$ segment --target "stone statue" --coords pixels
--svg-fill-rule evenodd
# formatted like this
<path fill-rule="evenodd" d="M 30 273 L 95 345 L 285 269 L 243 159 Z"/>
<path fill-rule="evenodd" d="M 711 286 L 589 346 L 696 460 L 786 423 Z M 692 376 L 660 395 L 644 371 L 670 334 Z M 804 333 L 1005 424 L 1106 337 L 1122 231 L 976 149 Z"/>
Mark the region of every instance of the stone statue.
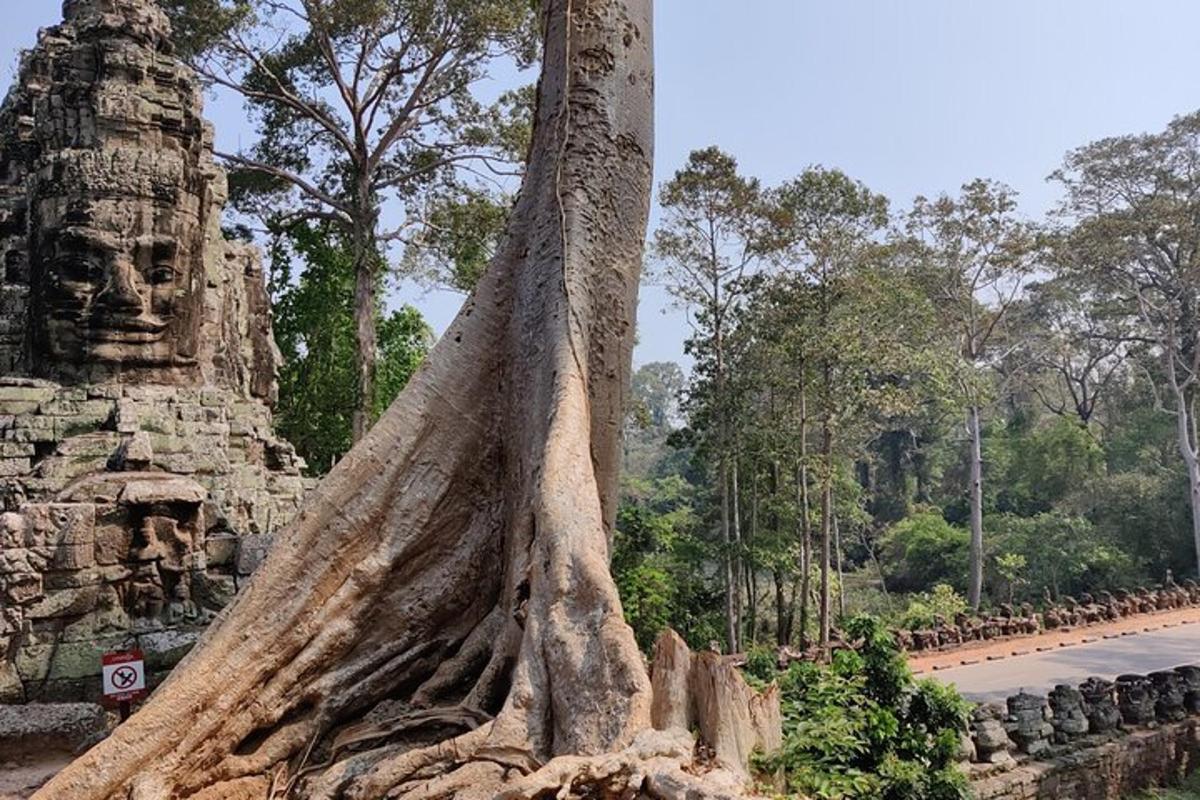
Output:
<path fill-rule="evenodd" d="M 1148 676 L 1154 688 L 1156 696 L 1155 711 L 1157 719 L 1164 722 L 1172 722 L 1181 720 L 1186 717 L 1185 702 L 1185 687 L 1182 676 L 1178 672 L 1170 670 L 1152 672 Z"/>
<path fill-rule="evenodd" d="M 1080 691 L 1066 684 L 1058 684 L 1049 695 L 1048 700 L 1052 715 L 1051 723 L 1054 729 L 1054 741 L 1058 744 L 1064 744 L 1088 734 L 1089 722 L 1085 709 L 1084 699 Z"/>
<path fill-rule="evenodd" d="M 948 625 L 943 615 L 935 615 L 935 622 L 934 629 L 938 638 L 938 643 L 939 647 L 950 647 L 958 645 L 962 643 L 962 637 L 960 632 L 957 627 Z"/>
<path fill-rule="evenodd" d="M 1013 762 L 1011 752 L 1015 746 L 1009 737 L 1004 724 L 1005 710 L 1003 706 L 996 704 L 983 704 L 972 711 L 970 726 L 971 736 L 975 747 L 977 760 L 984 763 L 1001 764 L 1009 764 Z"/>
<path fill-rule="evenodd" d="M 1188 665 L 1177 667 L 1175 671 L 1180 675 L 1184 695 L 1184 706 L 1187 712 L 1194 715 L 1200 714 L 1200 666 Z"/>
<path fill-rule="evenodd" d="M 1128 725 L 1139 726 L 1154 723 L 1156 716 L 1156 694 L 1151 680 L 1145 676 L 1130 674 L 1118 676 L 1116 683 L 1119 710 L 1123 720 Z"/>
<path fill-rule="evenodd" d="M 1194 579 L 1186 579 L 1184 582 L 1184 588 L 1187 594 L 1187 602 L 1194 605 L 1200 603 L 1200 585 Z"/>
<path fill-rule="evenodd" d="M 1034 635 L 1040 633 L 1042 628 L 1042 621 L 1038 614 L 1034 611 L 1033 606 L 1029 603 L 1024 603 L 1020 605 L 1022 633 L 1026 635 Z"/>
<path fill-rule="evenodd" d="M 1089 724 L 1089 728 L 1092 733 L 1102 733 L 1115 730 L 1121 727 L 1122 718 L 1114 698 L 1114 683 L 1098 677 L 1092 677 L 1083 682 L 1079 687 Z"/>
<path fill-rule="evenodd" d="M 259 319 L 269 319 L 260 267 L 244 246 L 224 241 L 219 219 L 227 193 L 225 175 L 212 159 L 212 131 L 202 116 L 198 82 L 187 67 L 169 55 L 169 25 L 160 9 L 141 0 L 70 0 L 64 5 L 65 23 L 44 33 L 38 46 L 23 59 L 18 80 L 0 112 L 0 242 L 5 268 L 0 286 L 7 319 L 0 341 L 0 367 L 8 374 L 24 374 L 70 384 L 127 380 L 177 385 L 217 385 L 269 399 L 277 366 L 276 350 L 253 331 Z"/>
<path fill-rule="evenodd" d="M 80 700 L 99 682 L 99 651 L 134 632 L 153 664 L 170 666 L 261 560 L 274 530 L 291 520 L 308 486 L 293 448 L 273 435 L 271 415 L 279 361 L 261 264 L 256 248 L 224 237 L 220 220 L 227 195 L 226 174 L 214 161 L 211 128 L 202 116 L 201 84 L 190 68 L 172 55 L 167 17 L 152 0 L 65 0 L 63 24 L 42 30 L 37 45 L 22 58 L 16 80 L 0 108 L 0 507 L 3 558 L 23 565 L 19 573 L 0 571 L 0 643 L 11 643 L 0 657 L 0 702 Z M 62 663 L 42 644 L 64 629 L 96 632 L 91 639 L 74 632 L 70 647 L 97 649 Z"/>
<path fill-rule="evenodd" d="M 955 625 L 959 629 L 962 641 L 967 642 L 978 640 L 981 636 L 981 624 L 964 612 L 959 611 L 955 615 Z"/>
<path fill-rule="evenodd" d="M 1023 692 L 1007 699 L 1008 715 L 1006 719 L 1005 726 L 1009 736 L 1023 753 L 1034 756 L 1044 752 L 1049 748 L 1054 729 L 1049 721 L 1050 715 L 1045 698 Z"/>

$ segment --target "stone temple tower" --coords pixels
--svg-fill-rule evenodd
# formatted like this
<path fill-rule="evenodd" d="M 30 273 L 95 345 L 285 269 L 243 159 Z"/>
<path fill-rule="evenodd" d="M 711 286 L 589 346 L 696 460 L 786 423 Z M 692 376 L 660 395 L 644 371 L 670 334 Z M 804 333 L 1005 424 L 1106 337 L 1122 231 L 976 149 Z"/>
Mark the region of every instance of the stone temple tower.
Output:
<path fill-rule="evenodd" d="M 62 24 L 42 31 L 0 110 L 0 512 L 0 702 L 94 697 L 99 691 L 100 655 L 107 650 L 138 646 L 159 674 L 177 661 L 260 559 L 271 532 L 295 513 L 306 485 L 295 452 L 270 432 L 278 362 L 258 252 L 224 237 L 219 224 L 227 193 L 225 174 L 213 159 L 211 126 L 203 119 L 199 80 L 172 52 L 169 22 L 152 0 L 65 0 Z"/>

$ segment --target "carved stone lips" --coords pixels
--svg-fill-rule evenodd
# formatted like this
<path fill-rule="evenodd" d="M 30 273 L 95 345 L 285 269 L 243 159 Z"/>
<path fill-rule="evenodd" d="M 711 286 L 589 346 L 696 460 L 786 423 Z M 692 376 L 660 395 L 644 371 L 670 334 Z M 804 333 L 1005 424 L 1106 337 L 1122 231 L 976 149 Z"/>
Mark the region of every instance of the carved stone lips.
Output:
<path fill-rule="evenodd" d="M 166 323 L 156 318 L 140 317 L 116 317 L 106 316 L 89 330 L 87 337 L 90 341 L 125 343 L 148 343 L 158 341 L 168 327 Z"/>

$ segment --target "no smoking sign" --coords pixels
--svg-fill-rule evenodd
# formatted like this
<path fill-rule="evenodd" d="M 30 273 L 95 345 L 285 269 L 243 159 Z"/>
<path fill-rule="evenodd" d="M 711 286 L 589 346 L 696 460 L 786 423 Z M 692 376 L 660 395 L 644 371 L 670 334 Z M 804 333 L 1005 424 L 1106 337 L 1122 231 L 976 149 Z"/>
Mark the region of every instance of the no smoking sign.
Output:
<path fill-rule="evenodd" d="M 102 658 L 102 677 L 103 693 L 106 698 L 120 702 L 129 702 L 140 698 L 145 694 L 146 686 L 143 654 L 137 650 L 104 654 Z"/>

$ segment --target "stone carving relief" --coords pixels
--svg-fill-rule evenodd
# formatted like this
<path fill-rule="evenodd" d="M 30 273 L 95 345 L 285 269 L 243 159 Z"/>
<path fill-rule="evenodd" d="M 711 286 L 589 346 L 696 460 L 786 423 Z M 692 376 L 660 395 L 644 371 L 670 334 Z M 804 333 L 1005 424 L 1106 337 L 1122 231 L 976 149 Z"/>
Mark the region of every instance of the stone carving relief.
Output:
<path fill-rule="evenodd" d="M 199 82 L 172 54 L 167 18 L 152 0 L 66 0 L 63 24 L 43 30 L 0 109 L 0 628 L 0 702 L 96 697 L 100 653 L 136 645 L 146 652 L 152 679 L 159 679 L 186 650 L 264 555 L 271 534 L 296 511 L 307 485 L 293 449 L 271 433 L 279 356 L 272 335 L 267 293 L 257 249 L 225 238 L 219 225 L 227 193 L 225 174 L 213 161 L 211 128 L 203 118 Z"/>

